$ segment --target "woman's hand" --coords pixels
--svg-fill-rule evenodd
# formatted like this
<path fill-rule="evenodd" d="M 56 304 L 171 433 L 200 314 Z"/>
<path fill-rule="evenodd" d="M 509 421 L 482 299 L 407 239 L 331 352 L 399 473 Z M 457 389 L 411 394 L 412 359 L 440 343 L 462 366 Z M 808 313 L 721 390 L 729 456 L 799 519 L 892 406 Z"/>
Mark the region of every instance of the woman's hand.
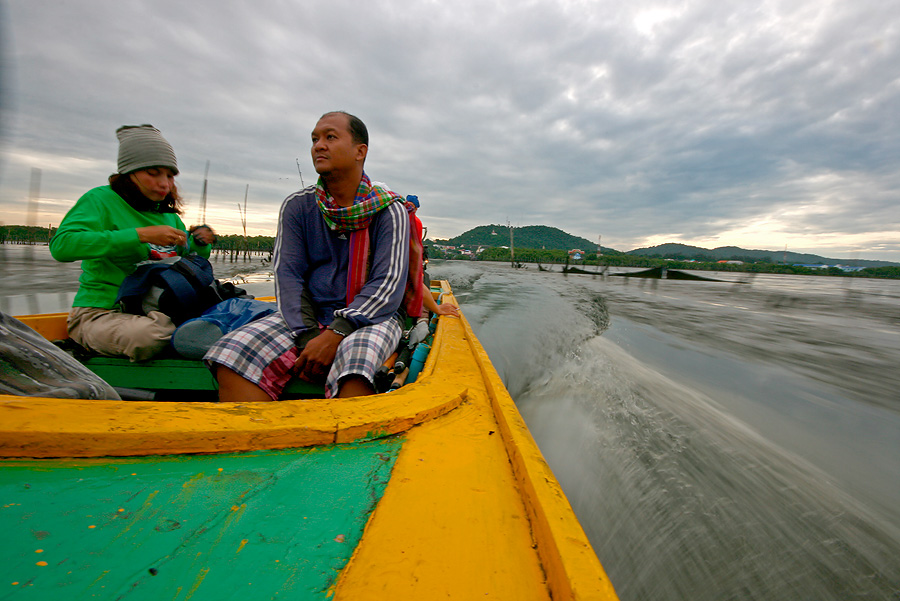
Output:
<path fill-rule="evenodd" d="M 187 234 L 183 231 L 173 227 L 165 225 L 160 225 L 156 226 L 149 226 L 136 229 L 140 242 L 154 244 L 160 246 L 170 246 L 172 245 L 185 246 L 187 241 Z"/>
<path fill-rule="evenodd" d="M 204 246 L 215 243 L 217 241 L 217 237 L 215 233 L 209 226 L 204 224 L 199 226 L 193 226 L 190 228 L 190 232 L 194 239 L 200 246 Z"/>

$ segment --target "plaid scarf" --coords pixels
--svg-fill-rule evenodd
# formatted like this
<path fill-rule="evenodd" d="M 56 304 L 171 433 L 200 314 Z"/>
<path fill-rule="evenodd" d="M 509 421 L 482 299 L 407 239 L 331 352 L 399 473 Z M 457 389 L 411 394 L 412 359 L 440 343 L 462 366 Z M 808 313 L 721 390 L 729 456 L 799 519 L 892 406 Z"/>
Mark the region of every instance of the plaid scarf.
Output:
<path fill-rule="evenodd" d="M 422 292 L 423 270 L 422 226 L 415 214 L 416 206 L 391 190 L 373 184 L 364 172 L 353 204 L 348 207 L 340 207 L 325 190 L 321 176 L 316 185 L 316 198 L 319 209 L 328 227 L 333 231 L 350 231 L 350 257 L 346 303 L 348 307 L 365 284 L 369 270 L 370 252 L 369 225 L 376 214 L 394 202 L 404 203 L 410 219 L 409 273 L 404 296 L 404 303 L 408 316 L 415 317 L 421 315 L 423 296 Z"/>
<path fill-rule="evenodd" d="M 390 190 L 373 184 L 364 172 L 353 203 L 350 207 L 340 207 L 326 191 L 321 176 L 316 185 L 316 198 L 319 209 L 328 227 L 333 231 L 354 231 L 368 227 L 374 215 L 395 201 L 405 202 L 402 197 Z"/>

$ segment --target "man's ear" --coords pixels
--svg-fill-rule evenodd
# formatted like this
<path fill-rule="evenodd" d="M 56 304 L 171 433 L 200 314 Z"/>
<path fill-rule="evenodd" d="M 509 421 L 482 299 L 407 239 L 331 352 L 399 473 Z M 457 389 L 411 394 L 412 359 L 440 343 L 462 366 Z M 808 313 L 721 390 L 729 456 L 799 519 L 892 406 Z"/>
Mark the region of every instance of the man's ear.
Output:
<path fill-rule="evenodd" d="M 367 150 L 368 148 L 366 144 L 357 144 L 357 160 L 363 162 L 367 155 Z"/>

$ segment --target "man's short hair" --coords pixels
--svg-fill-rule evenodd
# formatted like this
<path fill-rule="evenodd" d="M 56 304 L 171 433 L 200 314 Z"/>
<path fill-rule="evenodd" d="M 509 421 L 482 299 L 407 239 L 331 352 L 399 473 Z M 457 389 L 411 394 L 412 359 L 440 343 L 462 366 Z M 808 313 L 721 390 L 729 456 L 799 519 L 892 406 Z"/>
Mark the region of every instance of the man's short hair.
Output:
<path fill-rule="evenodd" d="M 357 144 L 363 144 L 368 146 L 369 140 L 367 128 L 365 124 L 357 117 L 344 111 L 333 111 L 322 115 L 322 118 L 330 115 L 339 114 L 347 116 L 349 121 L 349 129 L 353 142 Z"/>

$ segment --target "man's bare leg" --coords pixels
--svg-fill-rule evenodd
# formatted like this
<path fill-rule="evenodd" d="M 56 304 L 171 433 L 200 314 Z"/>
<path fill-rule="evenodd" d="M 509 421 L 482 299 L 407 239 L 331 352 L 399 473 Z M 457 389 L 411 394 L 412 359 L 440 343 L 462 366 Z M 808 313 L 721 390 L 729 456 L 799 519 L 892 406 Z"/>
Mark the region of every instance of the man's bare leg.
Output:
<path fill-rule="evenodd" d="M 271 397 L 260 387 L 244 378 L 232 370 L 222 365 L 218 365 L 216 371 L 216 376 L 219 386 L 219 402 L 255 402 L 272 401 Z"/>
<path fill-rule="evenodd" d="M 337 398 L 343 398 L 372 395 L 375 391 L 370 382 L 365 377 L 358 375 L 350 375 L 343 378 L 339 383 L 339 388 Z"/>

